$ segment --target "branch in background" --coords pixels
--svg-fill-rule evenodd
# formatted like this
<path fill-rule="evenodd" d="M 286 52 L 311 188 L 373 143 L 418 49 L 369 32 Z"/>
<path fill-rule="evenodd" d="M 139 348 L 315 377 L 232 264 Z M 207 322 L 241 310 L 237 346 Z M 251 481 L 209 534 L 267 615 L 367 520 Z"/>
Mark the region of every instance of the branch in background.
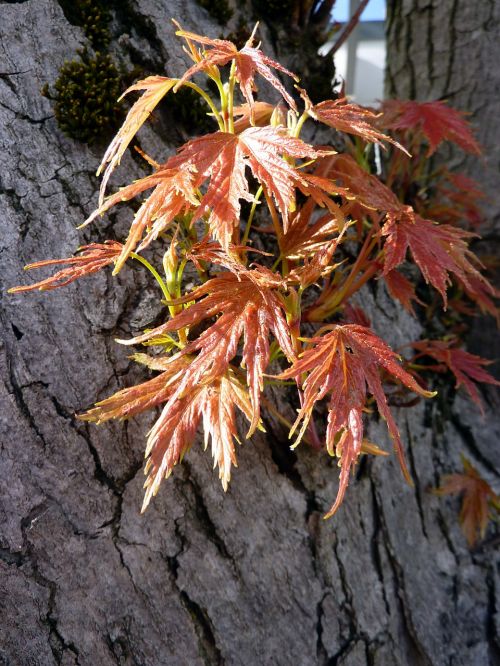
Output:
<path fill-rule="evenodd" d="M 329 55 L 333 56 L 340 48 L 345 42 L 348 38 L 359 22 L 361 16 L 368 3 L 368 0 L 361 0 L 358 8 L 349 21 L 346 25 L 344 29 L 332 48 Z"/>
<path fill-rule="evenodd" d="M 331 13 L 335 4 L 336 0 L 324 0 L 314 2 L 310 15 L 309 22 L 317 24 L 330 23 L 331 21 Z"/>

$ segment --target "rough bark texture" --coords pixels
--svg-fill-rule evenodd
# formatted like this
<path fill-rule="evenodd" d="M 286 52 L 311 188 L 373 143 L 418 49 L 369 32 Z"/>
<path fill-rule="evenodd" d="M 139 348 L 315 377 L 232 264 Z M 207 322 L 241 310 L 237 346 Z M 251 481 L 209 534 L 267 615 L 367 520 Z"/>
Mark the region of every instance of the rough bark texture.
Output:
<path fill-rule="evenodd" d="M 494 481 L 499 467 L 498 426 L 487 424 L 459 397 L 448 403 L 449 420 L 443 426 L 437 401 L 398 414 L 416 487 L 405 486 L 394 458 L 363 461 L 339 516 L 325 523 L 321 518 L 337 492 L 337 469 L 328 457 L 301 446 L 296 455 L 289 452 L 286 434 L 268 420 L 268 434 L 242 446 L 230 490 L 225 496 L 211 467 L 210 457 L 196 445 L 144 515 L 140 516 L 145 420 L 97 428 L 76 422 L 73 415 L 122 386 L 131 384 L 140 376 L 114 341 L 158 318 L 155 289 L 140 270 L 126 269 L 113 284 L 104 273 L 52 294 L 8 297 L 4 289 L 23 280 L 22 265 L 33 259 L 68 255 L 84 240 L 74 228 L 95 206 L 98 183 L 94 175 L 102 148 L 89 149 L 64 137 L 55 124 L 51 104 L 38 91 L 85 40 L 80 29 L 69 24 L 56 0 L 0 3 L 0 155 L 2 230 L 0 433 L 0 663 L 12 666 L 64 664 L 96 665 L 337 664 L 354 666 L 499 664 L 499 580 L 489 540 L 471 555 L 457 523 L 457 501 L 442 501 L 427 492 L 442 472 L 456 467 L 462 450 Z M 162 59 L 169 74 L 178 74 L 183 65 L 168 17 L 175 16 L 185 27 L 216 36 L 221 31 L 193 1 L 132 0 L 123 4 L 122 21 L 129 29 L 112 47 L 122 60 L 138 58 L 156 68 Z M 376 329 L 396 346 L 417 335 L 416 325 L 379 290 L 365 299 Z M 124 211 L 83 234 L 85 240 L 117 233 L 128 212 Z M 159 141 L 152 129 L 144 131 L 143 146 L 157 156 Z M 371 424 L 371 438 L 390 448 L 382 422 Z M 139 167 L 128 158 L 119 177 L 125 181 L 139 174 Z M 292 418 L 292 407 L 282 402 L 279 409 Z"/>
<path fill-rule="evenodd" d="M 465 0 L 389 0 L 387 29 L 388 49 L 386 80 L 386 92 L 389 97 L 427 101 L 439 99 L 448 101 L 450 105 L 468 113 L 478 139 L 484 150 L 484 158 L 480 159 L 452 151 L 446 156 L 453 167 L 476 179 L 488 197 L 485 223 L 481 230 L 482 240 L 473 248 L 480 254 L 500 257 L 500 199 L 498 192 L 500 169 L 500 123 L 499 116 L 500 70 L 498 66 L 498 45 L 500 38 L 500 4 L 494 0 L 482 0 L 476 3 Z M 500 352 L 500 340 L 493 322 L 481 318 L 473 328 L 469 341 L 469 350 L 498 359 Z M 495 367 L 492 371 L 500 378 L 500 367 Z M 496 270 L 496 283 L 500 284 L 500 271 Z"/>

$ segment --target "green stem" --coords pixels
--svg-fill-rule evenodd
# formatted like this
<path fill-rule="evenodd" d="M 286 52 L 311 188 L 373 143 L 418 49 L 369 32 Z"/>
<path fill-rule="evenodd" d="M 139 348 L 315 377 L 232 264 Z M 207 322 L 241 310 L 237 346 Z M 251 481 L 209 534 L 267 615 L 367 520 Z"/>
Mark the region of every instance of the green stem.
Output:
<path fill-rule="evenodd" d="M 251 227 L 258 203 L 263 191 L 262 185 L 260 186 L 257 191 L 254 198 L 248 219 L 246 225 L 243 237 L 241 243 L 244 247 L 248 240 Z"/>
<path fill-rule="evenodd" d="M 280 254 L 270 269 L 274 272 L 278 267 L 278 266 L 282 260 L 282 255 L 280 252 Z"/>
<path fill-rule="evenodd" d="M 297 122 L 293 131 L 292 136 L 299 139 L 300 133 L 305 122 L 309 117 L 308 111 L 304 111 Z"/>
<path fill-rule="evenodd" d="M 283 233 L 282 229 L 280 225 L 279 217 L 275 206 L 273 201 L 266 188 L 264 188 L 264 193 L 266 200 L 267 205 L 270 212 L 273 224 L 274 229 L 276 234 L 278 245 L 280 252 L 280 257 L 282 257 L 282 273 L 285 278 L 288 274 L 289 270 L 288 261 L 284 255 L 282 248 L 282 243 Z"/>
<path fill-rule="evenodd" d="M 182 84 L 193 89 L 206 101 L 210 108 L 218 124 L 221 131 L 225 131 L 225 127 L 223 119 L 219 111 L 210 96 L 197 85 L 191 81 L 187 81 Z"/>
<path fill-rule="evenodd" d="M 134 259 L 138 261 L 146 267 L 154 277 L 160 287 L 165 298 L 170 315 L 173 317 L 177 314 L 176 306 L 168 304 L 172 299 L 172 297 L 168 290 L 167 286 L 155 268 L 142 256 L 134 252 L 129 255 Z M 180 348 L 184 347 L 187 343 L 186 329 L 179 329 L 177 333 L 179 337 Z M 181 265 L 182 271 L 186 263 L 185 260 Z"/>
<path fill-rule="evenodd" d="M 172 298 L 165 283 L 157 271 L 145 258 L 138 254 L 133 251 L 130 255 L 132 258 L 138 261 L 146 267 L 154 277 L 161 289 L 167 303 L 172 299 Z M 171 305 L 168 309 L 170 310 Z"/>
<path fill-rule="evenodd" d="M 185 257 L 181 262 L 177 271 L 176 282 L 177 280 L 176 289 L 176 298 L 181 298 L 182 294 L 181 293 L 181 286 L 182 278 L 185 267 L 187 263 L 187 259 Z"/>
<path fill-rule="evenodd" d="M 236 71 L 236 61 L 233 61 L 231 66 L 229 80 L 229 87 L 227 101 L 228 127 L 228 131 L 234 134 L 234 115 L 233 111 L 234 107 L 234 89 L 236 81 L 235 73 Z"/>
<path fill-rule="evenodd" d="M 221 106 L 221 110 L 219 114 L 222 124 L 221 131 L 226 131 L 226 128 L 222 114 L 223 114 L 227 106 L 227 97 L 225 88 L 220 77 L 219 69 L 216 66 L 217 75 L 211 74 L 208 70 L 207 74 L 211 80 L 213 80 L 217 87 L 218 88 Z"/>

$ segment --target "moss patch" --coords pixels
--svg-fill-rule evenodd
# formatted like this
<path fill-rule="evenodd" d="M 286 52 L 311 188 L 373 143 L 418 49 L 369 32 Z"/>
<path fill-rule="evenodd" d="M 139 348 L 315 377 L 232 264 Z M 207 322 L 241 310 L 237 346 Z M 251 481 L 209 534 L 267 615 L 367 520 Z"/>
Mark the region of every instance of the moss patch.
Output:
<path fill-rule="evenodd" d="M 86 36 L 94 49 L 105 49 L 109 45 L 110 37 L 108 25 L 111 17 L 107 5 L 99 0 L 60 0 L 60 4 L 67 19 L 72 24 L 82 27 Z"/>
<path fill-rule="evenodd" d="M 102 137 L 107 139 L 110 133 L 117 128 L 122 119 L 122 111 L 117 99 L 120 94 L 122 86 L 120 75 L 110 56 L 99 52 L 92 56 L 84 50 L 79 52 L 79 58 L 65 63 L 60 70 L 60 74 L 54 86 L 55 94 L 52 98 L 55 102 L 54 109 L 58 125 L 65 134 L 83 142 L 90 143 Z M 48 85 L 42 92 L 48 96 Z"/>

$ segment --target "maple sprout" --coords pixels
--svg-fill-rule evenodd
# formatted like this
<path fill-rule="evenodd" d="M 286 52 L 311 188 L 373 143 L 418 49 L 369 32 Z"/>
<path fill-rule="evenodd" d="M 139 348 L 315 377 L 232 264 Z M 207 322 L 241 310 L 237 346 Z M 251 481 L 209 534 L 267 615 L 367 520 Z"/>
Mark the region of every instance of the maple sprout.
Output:
<path fill-rule="evenodd" d="M 370 279 L 383 279 L 391 295 L 410 312 L 425 305 L 412 279 L 400 270 L 410 256 L 428 286 L 439 293 L 446 308 L 449 287 L 457 284 L 486 311 L 495 312 L 492 300 L 496 295 L 467 244 L 474 234 L 456 225 L 456 219 L 431 217 L 432 205 L 416 199 L 413 206 L 397 177 L 414 162 L 403 145 L 410 120 L 428 140 L 430 155 L 446 137 L 472 152 L 479 150 L 463 117 L 446 107 L 393 102 L 381 115 L 340 98 L 313 105 L 304 89 L 294 96 L 278 76 L 293 84 L 295 75 L 263 53 L 255 41 L 256 28 L 241 50 L 228 40 L 209 38 L 186 31 L 175 24 L 192 64 L 181 77 L 151 76 L 130 86 L 122 96 L 140 92 L 96 172 L 103 175 L 98 207 L 81 226 L 89 225 L 116 206 L 142 196 L 125 240 L 88 245 L 68 259 L 37 262 L 27 268 L 64 264 L 64 268 L 34 285 L 12 288 L 11 292 L 53 289 L 112 265 L 114 276 L 134 261 L 150 272 L 157 284 L 164 309 L 164 323 L 119 343 L 157 348 L 156 354 L 135 353 L 133 358 L 155 374 L 143 383 L 122 389 L 78 417 L 96 423 L 132 417 L 155 407 L 161 411 L 148 436 L 144 509 L 192 445 L 199 427 L 203 428 L 205 449 L 209 444 L 225 490 L 236 462 L 239 411 L 248 423 L 247 438 L 262 429 L 265 410 L 287 424 L 296 446 L 302 441 L 321 443 L 314 422 L 315 405 L 326 400 L 328 413 L 325 447 L 329 454 L 337 457 L 341 468 L 338 495 L 327 516 L 333 515 L 343 500 L 351 471 L 361 455 L 386 454 L 364 437 L 364 411 L 371 404 L 385 420 L 406 480 L 410 481 L 399 431 L 389 405 L 388 390 L 432 397 L 417 373 L 416 364 L 401 358 L 373 331 L 365 314 L 350 301 Z M 107 196 L 106 191 L 112 175 L 136 135 L 158 105 L 187 86 L 207 103 L 214 131 L 186 142 L 172 155 L 144 156 L 145 176 Z M 477 402 L 478 392 L 472 381 L 497 382 L 483 369 L 484 361 L 439 342 L 414 344 L 417 351 L 449 365 Z M 269 383 L 284 389 L 292 383 L 298 391 L 298 417 L 281 413 L 264 394 Z M 306 127 L 320 122 L 344 137 L 345 151 L 308 143 Z M 386 183 L 372 172 L 373 145 L 383 146 L 387 154 Z M 277 104 L 255 99 L 258 78 L 265 80 L 283 100 Z M 163 260 L 156 266 L 143 254 L 151 246 L 161 247 Z M 423 174 L 426 156 L 414 139 L 410 142 Z M 200 74 L 211 80 L 218 96 L 216 100 L 198 80 Z M 448 128 L 433 117 L 448 112 L 453 121 Z M 457 219 L 470 203 L 462 201 L 455 211 Z"/>

